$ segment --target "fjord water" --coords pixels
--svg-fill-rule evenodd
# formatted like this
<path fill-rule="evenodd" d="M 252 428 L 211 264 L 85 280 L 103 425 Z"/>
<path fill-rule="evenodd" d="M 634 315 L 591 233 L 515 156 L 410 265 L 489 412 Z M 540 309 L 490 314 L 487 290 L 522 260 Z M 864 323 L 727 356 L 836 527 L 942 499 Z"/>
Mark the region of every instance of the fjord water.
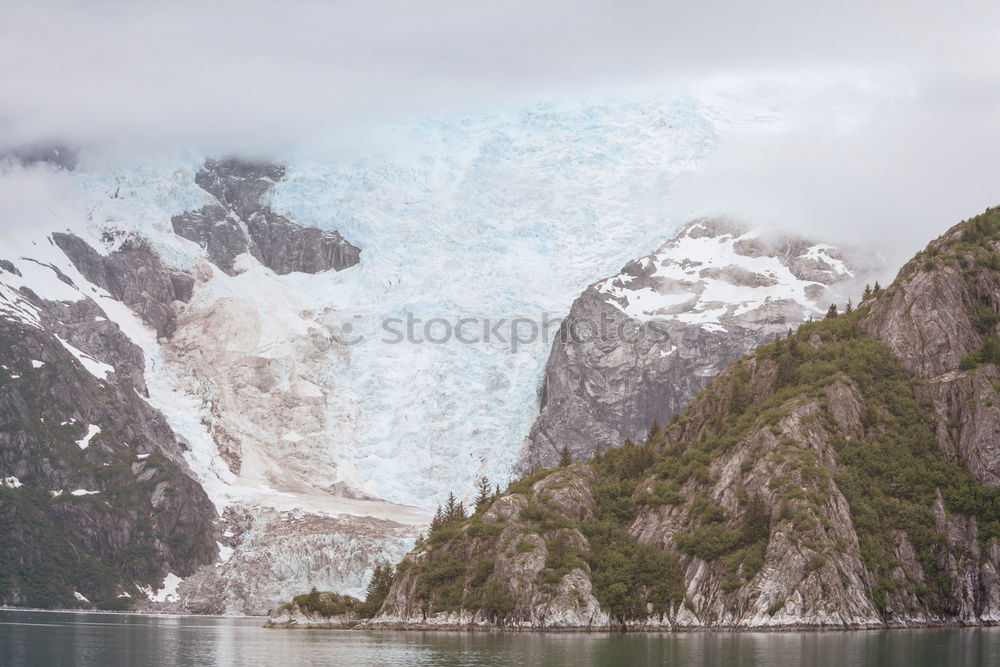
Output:
<path fill-rule="evenodd" d="M 368 665 L 603 665 L 620 666 L 646 664 L 735 666 L 750 665 L 903 665 L 922 667 L 1000 665 L 1000 628 L 954 628 L 910 630 L 749 633 L 717 632 L 642 634 L 574 633 L 498 633 L 265 630 L 259 618 L 160 616 L 23 611 L 0 609 L 0 665 L 7 667 L 73 665 L 111 667 L 119 665 L 238 665 L 242 667 L 309 664 Z"/>

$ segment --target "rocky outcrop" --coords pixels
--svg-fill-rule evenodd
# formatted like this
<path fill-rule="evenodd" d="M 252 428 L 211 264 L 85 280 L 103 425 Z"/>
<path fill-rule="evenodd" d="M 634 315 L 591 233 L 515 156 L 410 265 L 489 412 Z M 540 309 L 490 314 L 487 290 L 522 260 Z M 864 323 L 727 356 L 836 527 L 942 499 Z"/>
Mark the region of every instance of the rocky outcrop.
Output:
<path fill-rule="evenodd" d="M 345 240 L 338 232 L 300 225 L 277 213 L 265 201 L 267 192 L 286 175 L 284 167 L 275 164 L 247 162 L 230 158 L 219 160 L 208 160 L 196 176 L 196 183 L 218 202 L 172 217 L 173 230 L 179 235 L 196 243 L 204 249 L 211 262 L 230 275 L 236 275 L 235 258 L 247 252 L 278 274 L 297 272 L 315 273 L 332 269 L 338 271 L 359 263 L 360 250 Z"/>
<path fill-rule="evenodd" d="M 78 594 L 93 604 L 107 608 L 125 607 L 140 596 L 140 588 L 158 589 L 167 573 L 187 574 L 215 558 L 214 509 L 199 484 L 190 477 L 182 448 L 161 414 L 148 405 L 142 353 L 88 296 L 74 301 L 46 301 L 24 286 L 16 291 L 5 284 L 0 286 L 6 308 L 0 321 L 0 477 L 18 480 L 0 491 L 0 519 L 5 537 L 0 548 L 3 578 L 0 582 L 0 603 L 39 606 L 80 606 Z M 73 281 L 50 266 L 54 276 L 73 290 Z"/>
<path fill-rule="evenodd" d="M 398 567 L 398 574 L 375 624 L 409 627 L 492 627 L 657 630 L 716 628 L 864 628 L 954 624 L 987 625 L 1000 622 L 1000 525 L 992 460 L 997 347 L 991 282 L 1000 265 L 1000 214 L 990 211 L 948 233 L 961 242 L 907 265 L 889 290 L 877 290 L 852 312 L 809 323 L 725 368 L 690 405 L 641 443 L 612 448 L 589 463 L 542 470 L 516 482 L 467 520 L 442 522 Z M 946 270 L 940 286 L 926 277 L 946 269 L 953 260 L 965 266 L 960 283 Z M 925 304 L 939 297 L 945 313 Z"/>
<path fill-rule="evenodd" d="M 355 627 L 359 624 L 359 620 L 354 614 L 350 613 L 329 616 L 303 609 L 296 605 L 291 604 L 283 606 L 270 615 L 265 623 L 264 627 L 282 629 L 350 629 Z"/>
<path fill-rule="evenodd" d="M 896 281 L 873 303 L 870 315 L 861 325 L 868 335 L 885 342 L 904 366 L 923 382 L 918 390 L 920 397 L 934 407 L 935 430 L 940 448 L 950 460 L 962 462 L 978 480 L 992 486 L 1000 485 L 1000 407 L 995 400 L 997 383 L 1000 377 L 995 356 L 968 360 L 1000 333 L 1000 272 L 993 258 L 1000 250 L 1000 243 L 983 226 L 994 225 L 1000 216 L 994 209 L 973 220 L 962 223 L 931 243 L 902 269 Z"/>
<path fill-rule="evenodd" d="M 157 254 L 144 240 L 128 235 L 121 235 L 117 238 L 109 231 L 105 240 L 115 248 L 106 255 L 100 254 L 81 238 L 69 233 L 53 233 L 51 238 L 86 279 L 126 305 L 162 336 L 170 337 L 176 328 L 176 314 L 173 301 L 187 302 L 192 296 L 194 280 L 189 274 L 165 267 Z"/>
<path fill-rule="evenodd" d="M 411 626 L 442 627 L 454 626 L 489 627 L 501 622 L 508 628 L 572 628 L 606 626 L 609 618 L 592 594 L 589 568 L 582 562 L 573 563 L 564 575 L 554 578 L 544 576 L 553 552 L 585 551 L 588 546 L 587 538 L 575 527 L 560 528 L 545 536 L 532 531 L 529 515 L 535 508 L 532 498 L 574 517 L 593 519 L 593 472 L 579 465 L 558 471 L 532 485 L 526 493 L 513 493 L 500 498 L 474 523 L 467 524 L 445 545 L 446 553 L 430 543 L 410 554 L 399 569 L 393 586 L 379 616 L 367 624 L 371 627 Z M 441 584 L 461 587 L 465 563 L 475 564 L 475 586 L 483 591 L 474 605 L 455 604 L 455 609 L 441 608 L 446 603 L 429 591 L 425 572 L 444 570 L 456 579 L 448 581 L 442 573 Z"/>
<path fill-rule="evenodd" d="M 589 460 L 596 448 L 616 446 L 628 439 L 642 440 L 653 421 L 664 423 L 685 406 L 724 366 L 811 317 L 823 314 L 831 302 L 845 303 L 856 286 L 864 283 L 879 263 L 859 252 L 850 256 L 829 246 L 792 236 L 754 232 L 730 220 L 694 220 L 649 257 L 629 262 L 618 275 L 593 283 L 573 304 L 554 341 L 540 391 L 540 412 L 525 442 L 518 465 L 520 472 L 556 463 L 564 446 L 576 460 Z"/>

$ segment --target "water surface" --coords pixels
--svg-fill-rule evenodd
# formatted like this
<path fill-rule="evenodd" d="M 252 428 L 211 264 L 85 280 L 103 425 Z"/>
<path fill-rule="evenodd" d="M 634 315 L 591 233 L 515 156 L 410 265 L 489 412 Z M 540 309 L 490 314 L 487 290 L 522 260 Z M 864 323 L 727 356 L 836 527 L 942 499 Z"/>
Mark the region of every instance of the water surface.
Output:
<path fill-rule="evenodd" d="M 123 665 L 237 665 L 241 667 L 284 665 L 499 665 L 662 665 L 765 666 L 786 667 L 792 665 L 905 665 L 925 667 L 1000 665 L 1000 628 L 960 628 L 911 630 L 766 633 L 711 632 L 647 634 L 392 632 L 317 630 L 266 630 L 258 618 L 163 616 L 0 610 L 0 664 L 5 667 L 74 665 L 104 667 Z"/>

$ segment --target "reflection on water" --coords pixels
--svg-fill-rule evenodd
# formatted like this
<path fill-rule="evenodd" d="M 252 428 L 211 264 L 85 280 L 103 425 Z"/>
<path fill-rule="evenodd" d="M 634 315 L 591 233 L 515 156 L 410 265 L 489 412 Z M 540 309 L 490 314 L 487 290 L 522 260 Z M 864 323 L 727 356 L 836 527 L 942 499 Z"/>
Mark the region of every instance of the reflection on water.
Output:
<path fill-rule="evenodd" d="M 0 666 L 87 665 L 106 667 L 117 665 L 234 665 L 247 666 L 315 664 L 362 665 L 447 665 L 635 665 L 639 664 L 735 666 L 744 665 L 906 665 L 936 667 L 949 665 L 1000 666 L 1000 628 L 982 628 L 839 632 L 749 633 L 714 632 L 661 634 L 392 632 L 269 630 L 261 628 L 262 619 L 33 612 L 0 609 Z"/>

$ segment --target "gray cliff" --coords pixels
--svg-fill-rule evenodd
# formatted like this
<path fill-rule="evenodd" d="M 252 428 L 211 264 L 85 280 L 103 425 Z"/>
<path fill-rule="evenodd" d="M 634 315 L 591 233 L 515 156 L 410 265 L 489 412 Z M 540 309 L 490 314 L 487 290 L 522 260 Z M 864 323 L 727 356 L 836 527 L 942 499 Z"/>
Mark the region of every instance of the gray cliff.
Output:
<path fill-rule="evenodd" d="M 278 274 L 297 272 L 315 273 L 332 269 L 337 271 L 356 265 L 360 258 L 360 250 L 344 239 L 338 232 L 300 225 L 277 213 L 266 202 L 266 196 L 276 183 L 285 177 L 285 167 L 276 164 L 250 162 L 229 158 L 217 160 L 209 159 L 195 177 L 197 185 L 215 198 L 216 203 L 172 217 L 173 230 L 179 235 L 196 243 L 204 249 L 211 262 L 230 275 L 237 273 L 234 263 L 237 256 L 248 253 Z"/>
<path fill-rule="evenodd" d="M 181 577 L 216 559 L 215 510 L 202 488 L 191 476 L 184 458 L 185 447 L 176 438 L 162 415 L 148 404 L 142 352 L 88 295 L 75 301 L 47 301 L 24 286 L 15 292 L 4 284 L 4 306 L 0 323 L 0 480 L 0 521 L 4 537 L 0 550 L 0 603 L 17 605 L 125 607 L 142 594 L 140 588 L 156 590 L 169 572 Z M 18 265 L 33 260 L 4 261 L 0 278 L 19 275 Z M 48 267 L 61 282 L 76 288 L 71 279 L 53 267 Z M 152 284 L 171 281 L 169 272 L 151 280 Z M 109 265 L 128 260 L 111 256 Z"/>
<path fill-rule="evenodd" d="M 567 446 L 575 462 L 589 459 L 597 449 L 643 439 L 653 422 L 665 423 L 691 400 L 727 364 L 811 317 L 821 316 L 831 302 L 843 305 L 852 291 L 879 265 L 872 257 L 851 256 L 832 247 L 787 234 L 756 233 L 733 221 L 713 219 L 690 222 L 652 255 L 627 263 L 619 274 L 590 285 L 573 304 L 554 341 L 539 392 L 539 414 L 525 442 L 517 467 L 520 472 L 558 462 L 562 448 Z"/>

